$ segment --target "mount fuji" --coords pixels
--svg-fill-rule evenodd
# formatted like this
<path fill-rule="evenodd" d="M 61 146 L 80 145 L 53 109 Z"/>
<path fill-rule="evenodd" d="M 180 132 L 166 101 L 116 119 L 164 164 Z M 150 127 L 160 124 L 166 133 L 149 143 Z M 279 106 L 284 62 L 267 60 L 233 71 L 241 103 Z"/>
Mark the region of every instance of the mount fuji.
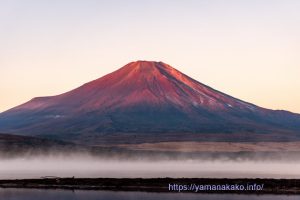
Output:
<path fill-rule="evenodd" d="M 142 61 L 136 61 L 128 64 L 114 72 L 85 84 L 75 89 L 60 95 L 34 98 L 28 102 L 13 108 L 0 114 L 0 133 L 12 133 L 27 136 L 37 136 L 47 138 L 63 139 L 69 141 L 102 143 L 109 142 L 125 143 L 136 142 L 174 141 L 288 141 L 300 140 L 300 115 L 286 111 L 266 109 L 230 96 L 201 83 L 182 73 L 169 65 L 162 62 Z"/>

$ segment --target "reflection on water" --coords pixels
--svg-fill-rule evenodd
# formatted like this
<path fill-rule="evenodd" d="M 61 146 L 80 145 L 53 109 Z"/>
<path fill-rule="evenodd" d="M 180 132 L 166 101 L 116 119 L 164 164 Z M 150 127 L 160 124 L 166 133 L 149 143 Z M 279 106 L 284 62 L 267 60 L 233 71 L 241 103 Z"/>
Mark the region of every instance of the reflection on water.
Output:
<path fill-rule="evenodd" d="M 283 200 L 298 200 L 300 196 L 294 195 L 249 195 L 227 194 L 206 194 L 184 193 L 160 193 L 138 192 L 126 192 L 104 191 L 89 191 L 77 190 L 73 191 L 69 190 L 53 190 L 31 189 L 0 189 L 0 199 L 11 200 L 124 200 L 128 199 L 133 200 L 137 199 L 150 200 L 164 199 L 165 200 L 210 200 Z"/>

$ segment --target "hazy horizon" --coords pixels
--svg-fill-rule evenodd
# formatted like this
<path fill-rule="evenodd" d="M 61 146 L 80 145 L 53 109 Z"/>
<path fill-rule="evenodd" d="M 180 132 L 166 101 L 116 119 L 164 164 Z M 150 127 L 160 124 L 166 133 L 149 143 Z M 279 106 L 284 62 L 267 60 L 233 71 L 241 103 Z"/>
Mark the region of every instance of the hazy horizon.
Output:
<path fill-rule="evenodd" d="M 34 97 L 56 95 L 66 92 L 92 80 L 96 79 L 119 68 L 132 61 L 141 60 L 163 61 L 191 77 L 213 88 L 240 99 L 269 109 L 282 109 L 300 113 L 300 82 L 299 78 L 300 70 L 300 59 L 299 55 L 300 45 L 300 29 L 298 25 L 300 21 L 300 2 L 295 0 L 279 1 L 264 0 L 260 1 L 239 1 L 235 0 L 223 1 L 218 0 L 208 1 L 138 1 L 134 0 L 126 1 L 42 1 L 31 0 L 27 1 L 14 0 L 0 2 L 0 43 L 0 97 L 0 112 L 24 103 Z"/>

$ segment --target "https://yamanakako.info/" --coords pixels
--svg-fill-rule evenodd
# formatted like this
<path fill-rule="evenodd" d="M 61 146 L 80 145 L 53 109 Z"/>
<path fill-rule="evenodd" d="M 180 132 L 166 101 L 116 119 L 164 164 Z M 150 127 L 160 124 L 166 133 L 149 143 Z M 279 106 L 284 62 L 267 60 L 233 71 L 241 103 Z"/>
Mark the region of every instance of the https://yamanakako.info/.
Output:
<path fill-rule="evenodd" d="M 200 192 L 219 191 L 262 191 L 264 187 L 264 184 L 222 184 L 218 185 L 212 184 L 202 184 L 204 185 L 198 184 L 180 184 L 170 183 L 169 186 L 169 191 L 180 192 Z"/>

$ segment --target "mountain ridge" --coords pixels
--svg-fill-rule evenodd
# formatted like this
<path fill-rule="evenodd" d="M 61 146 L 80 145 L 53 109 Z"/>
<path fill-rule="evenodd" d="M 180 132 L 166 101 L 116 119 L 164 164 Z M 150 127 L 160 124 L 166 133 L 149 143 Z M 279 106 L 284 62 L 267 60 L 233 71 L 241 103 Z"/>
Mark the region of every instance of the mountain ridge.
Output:
<path fill-rule="evenodd" d="M 47 97 L 39 97 L 0 114 L 0 132 L 14 132 L 25 135 L 71 138 L 90 137 L 104 137 L 103 135 L 118 133 L 158 133 L 162 135 L 166 133 L 222 133 L 226 134 L 235 133 L 249 134 L 253 133 L 258 134 L 282 133 L 284 137 L 289 134 L 300 138 L 300 115 L 286 111 L 277 111 L 263 108 L 228 95 L 199 82 L 182 73 L 169 65 L 162 62 L 148 61 L 138 61 L 130 63 L 115 71 L 63 94 Z"/>

